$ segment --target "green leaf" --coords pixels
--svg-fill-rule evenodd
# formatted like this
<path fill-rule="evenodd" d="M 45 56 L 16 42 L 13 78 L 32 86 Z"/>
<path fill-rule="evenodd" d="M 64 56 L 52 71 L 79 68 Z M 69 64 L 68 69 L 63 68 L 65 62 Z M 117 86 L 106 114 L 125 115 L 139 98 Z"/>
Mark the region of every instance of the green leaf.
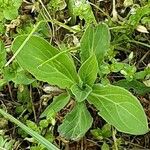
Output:
<path fill-rule="evenodd" d="M 62 108 L 66 106 L 70 99 L 70 96 L 68 94 L 64 93 L 62 94 L 58 95 L 60 96 L 54 97 L 54 98 L 53 102 L 47 107 L 41 115 L 40 117 L 42 117 L 40 118 L 47 116 L 45 117 L 50 117 L 51 116 L 55 113 L 59 112 Z"/>
<path fill-rule="evenodd" d="M 139 135 L 147 133 L 149 131 L 148 126 L 147 119 L 143 109 L 139 101 L 130 93 L 126 90 L 120 87 L 110 85 L 104 86 L 96 85 L 93 87 L 93 91 L 88 98 L 88 101 L 96 107 L 99 111 L 99 115 L 110 124 L 117 128 L 119 131 L 135 135 Z"/>
<path fill-rule="evenodd" d="M 46 40 L 37 36 L 31 36 L 30 38 L 22 49 L 16 57 L 16 58 L 18 62 L 21 66 L 32 74 L 39 80 L 44 81 L 50 83 L 48 84 L 56 85 L 62 88 L 70 87 L 76 82 L 78 82 L 78 78 L 74 63 L 70 55 L 68 54 L 62 53 L 61 55 L 57 55 L 60 53 L 59 50 L 50 45 Z M 26 38 L 28 36 L 18 36 L 15 40 L 12 47 L 13 51 L 16 52 Z M 51 58 L 56 57 L 53 59 Z M 48 60 L 51 59 L 51 61 Z"/>
<path fill-rule="evenodd" d="M 4 16 L 1 16 L 2 15 L 0 11 L 0 34 L 1 35 L 5 33 L 5 25 L 1 20 L 2 19 L 4 19 L 2 17 Z"/>
<path fill-rule="evenodd" d="M 28 85 L 34 82 L 36 80 L 32 78 L 31 75 L 27 74 L 29 73 L 23 70 L 20 71 L 16 72 L 15 76 L 12 80 L 15 84 L 19 84 Z"/>
<path fill-rule="evenodd" d="M 128 81 L 125 79 L 119 81 L 113 84 L 119 86 L 120 86 L 128 90 L 133 90 L 136 94 L 143 95 L 147 93 L 150 93 L 150 87 L 145 86 L 145 84 L 141 82 L 136 80 Z"/>
<path fill-rule="evenodd" d="M 0 69 L 1 71 L 2 67 L 4 67 L 6 60 L 6 53 L 4 45 L 2 41 L 0 41 Z"/>
<path fill-rule="evenodd" d="M 88 27 L 85 32 L 81 40 L 81 51 L 80 56 L 81 54 L 81 59 L 83 62 L 87 60 L 91 55 L 94 52 L 96 55 L 99 66 L 100 66 L 101 62 L 102 62 L 105 55 L 109 48 L 110 44 L 110 34 L 109 29 L 107 25 L 103 23 L 100 24 L 99 24 L 95 27 L 92 25 L 88 26 Z"/>
<path fill-rule="evenodd" d="M 75 0 L 70 1 L 70 0 L 65 1 L 67 2 L 68 13 L 69 13 L 70 18 L 70 22 L 68 22 L 72 25 L 75 25 L 76 21 L 76 14 L 75 16 L 73 9 L 74 11 L 74 8 Z"/>
<path fill-rule="evenodd" d="M 112 136 L 111 125 L 107 124 L 106 124 L 102 127 L 101 132 L 102 130 L 102 135 L 104 138 L 108 138 Z"/>
<path fill-rule="evenodd" d="M 140 21 L 143 16 L 146 15 L 148 16 L 150 13 L 150 3 L 148 3 L 148 4 L 142 7 L 137 8 L 135 12 L 136 13 L 134 13 L 129 17 L 128 24 L 134 26 L 132 27 L 136 28 Z"/>
<path fill-rule="evenodd" d="M 17 106 L 19 107 L 15 109 L 20 110 L 23 106 L 24 108 L 24 104 L 28 103 L 28 105 L 30 105 L 31 95 L 30 96 L 30 91 L 28 87 L 29 86 L 21 85 L 22 84 L 18 85 L 17 94 L 17 98 L 18 102 L 21 102 L 22 103 L 22 107 Z"/>
<path fill-rule="evenodd" d="M 90 130 L 91 133 L 94 137 L 95 138 L 99 140 L 100 140 L 111 137 L 112 136 L 111 125 L 107 124 L 106 124 L 101 128 L 103 129 L 98 128 Z"/>
<path fill-rule="evenodd" d="M 74 17 L 75 16 L 80 16 L 78 17 L 82 20 L 84 19 L 86 24 L 90 24 L 94 23 L 95 24 L 97 23 L 94 15 L 92 9 L 91 5 L 89 3 L 88 4 L 86 0 L 79 0 L 81 1 L 77 0 L 72 0 L 72 3 L 69 4 L 73 6 L 70 6 L 70 9 L 72 9 Z"/>
<path fill-rule="evenodd" d="M 101 148 L 101 150 L 110 150 L 109 145 L 105 142 L 104 142 Z"/>
<path fill-rule="evenodd" d="M 86 85 L 84 85 L 86 86 L 82 88 L 80 87 L 76 84 L 71 87 L 71 91 L 74 95 L 76 100 L 79 102 L 81 102 L 85 100 L 86 98 L 87 100 L 88 95 L 92 92 L 92 88 L 90 86 Z"/>
<path fill-rule="evenodd" d="M 54 11 L 59 11 L 65 9 L 66 5 L 66 4 L 65 0 L 51 0 L 49 4 L 49 5 L 53 10 Z"/>
<path fill-rule="evenodd" d="M 10 140 L 7 136 L 1 135 L 0 136 L 0 149 L 3 150 L 12 150 L 13 148 L 14 143 L 15 145 L 15 140 L 11 139 Z"/>
<path fill-rule="evenodd" d="M 8 8 L 3 10 L 3 14 L 5 18 L 5 19 L 9 20 L 13 20 L 14 19 L 18 16 L 18 12 L 17 8 L 13 7 L 8 7 Z"/>
<path fill-rule="evenodd" d="M 133 0 L 124 0 L 124 4 L 123 2 L 124 7 L 128 7 L 134 4 Z"/>
<path fill-rule="evenodd" d="M 87 84 L 92 86 L 95 80 L 96 80 L 98 69 L 98 65 L 97 60 L 95 55 L 90 56 L 85 62 L 84 62 L 80 68 L 78 73 L 80 77 L 84 84 Z"/>
<path fill-rule="evenodd" d="M 13 6 L 17 9 L 20 7 L 23 1 L 21 0 L 12 0 L 13 4 Z"/>
<path fill-rule="evenodd" d="M 12 67 L 5 67 L 3 70 L 3 78 L 7 81 L 13 81 L 11 80 L 15 78 L 15 73 Z"/>
<path fill-rule="evenodd" d="M 31 129 L 40 134 L 41 131 L 40 130 L 36 123 L 30 120 L 26 120 L 26 125 Z"/>
<path fill-rule="evenodd" d="M 0 10 L 0 21 L 2 21 L 4 19 L 4 15 L 2 10 Z M 1 27 L 3 26 L 1 25 Z M 1 30 L 0 30 L 1 31 Z M 1 33 L 1 32 L 0 33 Z"/>
<path fill-rule="evenodd" d="M 49 150 L 59 150 L 57 147 L 43 137 L 36 132 L 31 129 L 22 123 L 18 120 L 16 119 L 11 115 L 4 111 L 5 110 L 0 109 L 0 114 L 1 114 L 6 118 L 10 120 L 12 122 L 19 126 L 20 128 L 33 137 L 41 144 L 42 144 Z"/>
<path fill-rule="evenodd" d="M 85 103 L 81 102 L 83 103 L 77 103 L 71 112 L 68 114 L 67 115 L 64 120 L 62 124 L 62 125 L 59 126 L 58 130 L 61 136 L 67 138 L 65 139 L 78 140 L 85 135 L 85 134 L 91 126 L 93 121 L 93 120 L 89 112 L 86 107 Z"/>

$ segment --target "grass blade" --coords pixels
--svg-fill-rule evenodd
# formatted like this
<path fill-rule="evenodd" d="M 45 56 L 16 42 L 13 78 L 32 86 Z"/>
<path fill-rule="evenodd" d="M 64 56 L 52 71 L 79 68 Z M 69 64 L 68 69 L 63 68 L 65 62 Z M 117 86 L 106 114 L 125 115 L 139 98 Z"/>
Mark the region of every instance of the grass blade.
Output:
<path fill-rule="evenodd" d="M 33 137 L 40 143 L 44 145 L 48 150 L 60 150 L 58 148 L 47 140 L 36 132 L 29 128 L 18 120 L 16 119 L 11 115 L 4 111 L 5 110 L 0 109 L 0 114 L 1 114 L 6 118 L 20 127 L 20 128 Z"/>

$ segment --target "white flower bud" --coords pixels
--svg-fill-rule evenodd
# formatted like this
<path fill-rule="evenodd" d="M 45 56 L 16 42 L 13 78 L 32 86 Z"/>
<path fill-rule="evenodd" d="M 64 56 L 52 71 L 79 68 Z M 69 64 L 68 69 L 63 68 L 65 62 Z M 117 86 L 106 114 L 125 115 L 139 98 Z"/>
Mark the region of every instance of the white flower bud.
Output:
<path fill-rule="evenodd" d="M 149 33 L 147 29 L 145 29 L 147 28 L 141 25 L 138 25 L 136 29 L 138 31 L 142 33 Z"/>

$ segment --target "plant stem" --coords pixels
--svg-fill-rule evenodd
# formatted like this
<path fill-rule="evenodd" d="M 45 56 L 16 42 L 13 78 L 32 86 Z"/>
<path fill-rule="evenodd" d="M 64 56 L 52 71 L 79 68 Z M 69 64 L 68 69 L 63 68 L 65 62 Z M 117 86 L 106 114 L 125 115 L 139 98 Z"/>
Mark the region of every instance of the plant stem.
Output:
<path fill-rule="evenodd" d="M 117 140 L 115 135 L 116 133 L 115 129 L 112 127 L 112 135 L 114 143 L 115 149 L 116 150 L 118 150 Z"/>
<path fill-rule="evenodd" d="M 106 16 L 110 19 L 112 18 L 109 16 L 109 15 L 96 5 L 90 2 L 88 2 L 89 4 L 93 6 L 100 11 Z"/>
<path fill-rule="evenodd" d="M 146 47 L 150 48 L 150 45 L 137 41 L 133 40 L 131 40 L 128 42 L 139 44 Z"/>

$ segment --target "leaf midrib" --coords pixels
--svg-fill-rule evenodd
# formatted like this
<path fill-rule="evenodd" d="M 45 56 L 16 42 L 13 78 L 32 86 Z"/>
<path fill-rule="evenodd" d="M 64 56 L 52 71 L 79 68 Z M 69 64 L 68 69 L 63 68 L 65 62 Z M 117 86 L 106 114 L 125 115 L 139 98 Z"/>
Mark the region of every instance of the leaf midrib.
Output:
<path fill-rule="evenodd" d="M 95 93 L 92 93 L 91 95 L 95 95 L 96 97 L 103 98 L 103 99 L 106 99 L 108 101 L 112 103 L 114 103 L 115 106 L 115 108 L 116 106 L 119 106 L 127 112 L 133 117 L 145 128 L 145 126 L 143 125 L 143 122 L 142 122 L 138 119 L 126 109 L 120 105 L 119 105 L 120 103 L 113 102 L 111 99 L 108 98 L 101 95 L 99 95 Z M 127 102 L 125 102 L 131 104 L 131 103 Z M 123 103 L 123 102 L 120 102 Z M 100 99 L 99 100 L 100 101 Z M 109 94 L 108 94 L 109 95 Z M 116 94 L 117 95 L 117 94 Z M 102 102 L 102 101 L 101 101 Z M 132 105 L 133 105 L 133 104 Z"/>

